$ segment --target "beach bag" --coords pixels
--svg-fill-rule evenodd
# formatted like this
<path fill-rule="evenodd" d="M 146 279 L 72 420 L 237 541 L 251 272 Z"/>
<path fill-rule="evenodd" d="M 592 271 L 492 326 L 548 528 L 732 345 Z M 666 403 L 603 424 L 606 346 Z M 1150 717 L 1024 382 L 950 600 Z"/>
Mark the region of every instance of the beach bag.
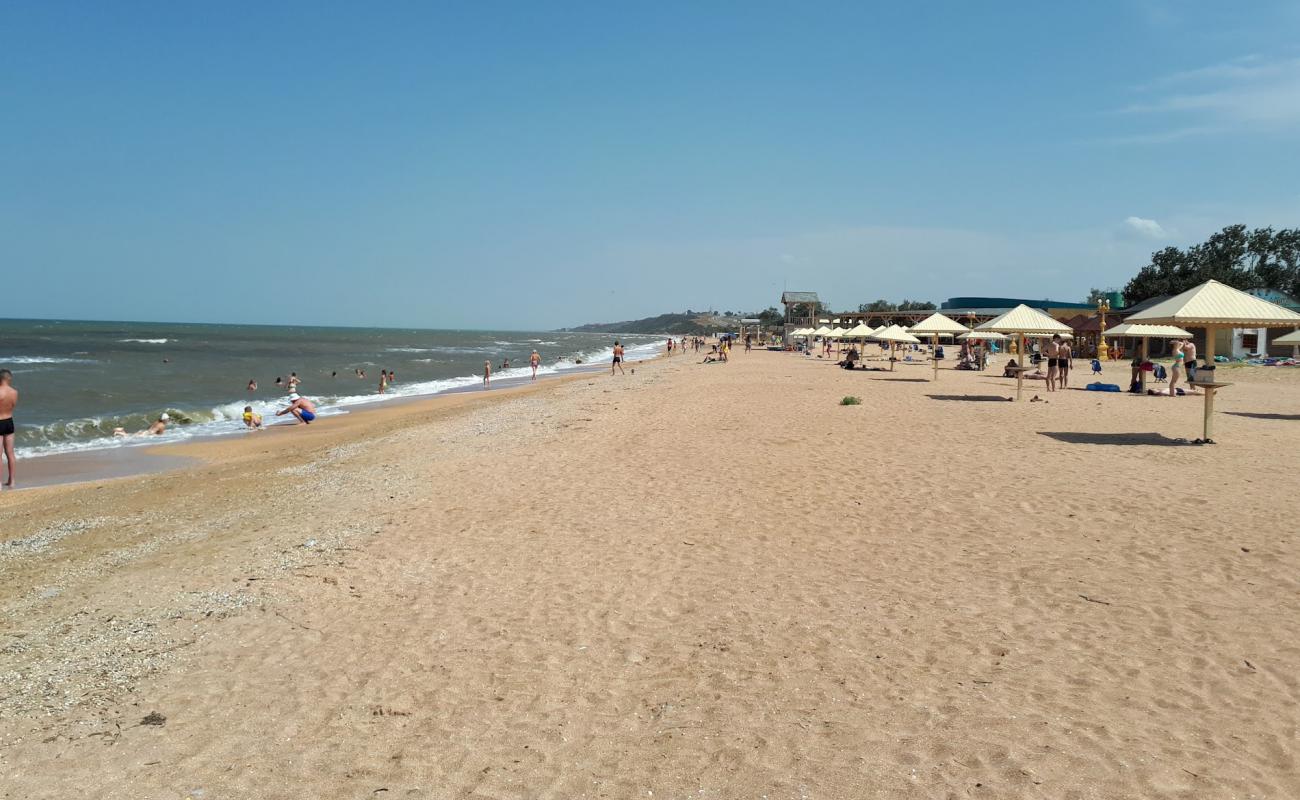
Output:
<path fill-rule="evenodd" d="M 1159 382 L 1164 382 L 1167 378 L 1167 369 L 1161 364 L 1155 364 L 1153 371 L 1153 377 Z"/>

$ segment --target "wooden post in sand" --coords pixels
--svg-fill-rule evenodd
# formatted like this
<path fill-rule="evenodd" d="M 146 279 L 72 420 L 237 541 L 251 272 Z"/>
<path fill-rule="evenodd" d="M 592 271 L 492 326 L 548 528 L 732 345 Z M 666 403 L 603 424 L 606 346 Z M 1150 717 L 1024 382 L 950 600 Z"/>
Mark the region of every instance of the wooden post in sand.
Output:
<path fill-rule="evenodd" d="M 1203 441 L 1212 442 L 1214 397 L 1217 388 L 1213 385 L 1207 385 L 1202 388 L 1205 394 L 1203 428 Z M 1216 329 L 1212 326 L 1205 326 L 1206 338 L 1204 354 L 1205 363 L 1211 365 L 1215 364 L 1215 339 Z M 1188 382 L 1189 389 L 1194 385 L 1190 380 Z"/>
<path fill-rule="evenodd" d="M 939 337 L 937 333 L 932 336 L 932 343 L 933 347 L 932 358 L 934 365 L 933 380 L 937 381 L 938 367 L 937 348 L 938 350 Z"/>

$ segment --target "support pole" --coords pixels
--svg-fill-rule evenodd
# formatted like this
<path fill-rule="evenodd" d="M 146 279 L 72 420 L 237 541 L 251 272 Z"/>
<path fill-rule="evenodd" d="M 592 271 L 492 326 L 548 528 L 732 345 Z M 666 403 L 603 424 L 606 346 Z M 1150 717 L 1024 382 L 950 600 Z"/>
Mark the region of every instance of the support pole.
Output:
<path fill-rule="evenodd" d="M 1144 396 L 1146 392 L 1146 371 L 1140 368 L 1149 360 L 1149 337 L 1142 337 L 1142 348 L 1141 352 L 1142 358 L 1142 363 L 1139 370 L 1139 387 Z"/>
<path fill-rule="evenodd" d="M 1203 440 L 1207 442 L 1212 441 L 1213 427 L 1213 415 L 1215 388 L 1207 386 L 1204 390 L 1205 396 L 1205 403 L 1203 425 Z M 1204 356 L 1206 364 L 1214 364 L 1215 354 L 1215 328 L 1211 326 L 1206 326 L 1206 339 L 1204 351 Z M 1189 390 L 1192 385 L 1189 380 Z"/>
<path fill-rule="evenodd" d="M 937 381 L 938 365 L 937 353 L 939 337 L 937 334 L 932 336 L 933 350 L 932 356 L 933 356 L 934 367 L 933 380 Z"/>

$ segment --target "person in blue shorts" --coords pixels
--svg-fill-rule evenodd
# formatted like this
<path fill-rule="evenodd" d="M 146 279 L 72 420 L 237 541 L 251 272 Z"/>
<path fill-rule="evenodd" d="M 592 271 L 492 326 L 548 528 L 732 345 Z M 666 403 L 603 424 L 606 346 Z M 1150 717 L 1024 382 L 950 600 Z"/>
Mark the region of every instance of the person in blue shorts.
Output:
<path fill-rule="evenodd" d="M 277 416 L 291 414 L 304 424 L 308 424 L 315 420 L 317 415 L 316 409 L 312 401 L 293 392 L 288 397 L 290 402 L 289 406 L 276 412 Z"/>

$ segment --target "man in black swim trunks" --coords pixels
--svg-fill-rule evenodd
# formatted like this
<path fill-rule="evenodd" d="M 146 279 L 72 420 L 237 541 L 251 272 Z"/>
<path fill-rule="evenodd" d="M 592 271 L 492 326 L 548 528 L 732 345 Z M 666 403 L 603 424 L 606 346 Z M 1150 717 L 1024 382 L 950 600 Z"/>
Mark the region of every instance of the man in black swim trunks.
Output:
<path fill-rule="evenodd" d="M 15 426 L 13 415 L 18 399 L 18 393 L 12 386 L 12 373 L 7 369 L 0 369 L 0 441 L 7 463 L 8 472 L 6 480 L 3 485 L 12 488 L 14 484 L 15 464 L 16 459 L 14 450 Z"/>
<path fill-rule="evenodd" d="M 624 349 L 620 342 L 616 341 L 613 348 L 613 359 L 611 367 L 611 375 L 615 374 L 613 369 L 617 368 L 620 373 L 626 374 L 623 369 L 622 363 L 624 356 Z"/>

